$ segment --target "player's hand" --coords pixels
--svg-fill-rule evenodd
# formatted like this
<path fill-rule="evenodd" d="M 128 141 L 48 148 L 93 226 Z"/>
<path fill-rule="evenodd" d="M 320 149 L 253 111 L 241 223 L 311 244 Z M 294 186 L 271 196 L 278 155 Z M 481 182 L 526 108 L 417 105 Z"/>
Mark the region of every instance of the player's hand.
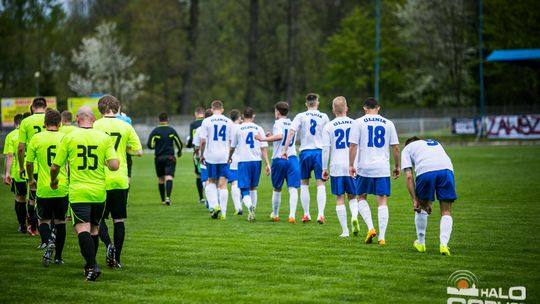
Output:
<path fill-rule="evenodd" d="M 11 186 L 11 180 L 12 182 L 11 176 L 9 174 L 5 174 L 7 175 L 4 175 L 3 179 L 3 183 L 9 186 L 10 184 Z"/>
<path fill-rule="evenodd" d="M 355 167 L 353 166 L 349 166 L 349 174 L 352 178 L 356 178 L 357 174 L 357 171 Z"/>
<path fill-rule="evenodd" d="M 56 177 L 55 179 L 51 179 L 50 185 L 51 189 L 55 190 L 58 189 L 58 180 Z"/>
<path fill-rule="evenodd" d="M 271 172 L 271 169 L 269 165 L 267 163 L 266 168 L 266 176 L 269 176 Z"/>
<path fill-rule="evenodd" d="M 418 213 L 420 213 L 422 209 L 420 207 L 419 203 L 415 198 L 413 201 L 413 210 Z"/>
<path fill-rule="evenodd" d="M 268 137 L 269 137 L 273 134 L 270 132 L 268 132 L 265 134 L 267 138 Z"/>
<path fill-rule="evenodd" d="M 36 186 L 36 180 L 32 177 L 30 177 L 28 181 L 28 184 L 31 190 L 32 188 L 34 189 L 38 188 Z"/>
<path fill-rule="evenodd" d="M 393 171 L 393 179 L 396 179 L 400 177 L 401 171 L 399 167 L 395 167 Z"/>
<path fill-rule="evenodd" d="M 177 157 L 180 158 L 182 156 L 182 152 L 180 149 L 177 153 Z"/>
<path fill-rule="evenodd" d="M 204 156 L 201 156 L 200 159 L 201 164 L 206 165 L 206 162 Z"/>
<path fill-rule="evenodd" d="M 324 169 L 322 173 L 322 180 L 326 182 L 327 180 L 328 182 L 329 177 L 329 173 L 327 169 Z"/>
<path fill-rule="evenodd" d="M 285 152 L 283 153 L 281 158 L 287 160 L 288 160 L 288 157 L 287 152 Z"/>
<path fill-rule="evenodd" d="M 25 179 L 26 177 L 26 172 L 24 168 L 22 169 L 20 169 L 19 174 L 22 179 Z"/>
<path fill-rule="evenodd" d="M 255 139 L 259 141 L 263 141 L 265 139 L 259 134 L 258 134 L 254 136 Z"/>

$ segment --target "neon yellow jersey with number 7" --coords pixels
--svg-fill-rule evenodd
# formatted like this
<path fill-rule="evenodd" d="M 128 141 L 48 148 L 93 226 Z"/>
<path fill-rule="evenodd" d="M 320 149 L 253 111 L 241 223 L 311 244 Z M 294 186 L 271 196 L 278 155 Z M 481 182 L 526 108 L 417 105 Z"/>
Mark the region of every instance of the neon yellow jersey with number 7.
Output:
<path fill-rule="evenodd" d="M 56 155 L 52 163 L 60 167 L 64 166 L 66 162 L 69 164 L 70 177 L 69 194 L 69 200 L 71 204 L 76 203 L 104 203 L 106 198 L 105 167 L 106 167 L 105 160 L 117 159 L 113 142 L 109 135 L 101 131 L 90 128 L 79 128 L 64 136 Z"/>

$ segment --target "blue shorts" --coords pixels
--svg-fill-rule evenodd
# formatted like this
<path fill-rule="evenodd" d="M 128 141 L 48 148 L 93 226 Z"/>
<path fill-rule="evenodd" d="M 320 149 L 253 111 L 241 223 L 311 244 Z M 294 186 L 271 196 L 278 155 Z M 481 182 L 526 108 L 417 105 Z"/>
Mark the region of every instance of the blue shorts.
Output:
<path fill-rule="evenodd" d="M 238 170 L 235 170 L 229 169 L 228 176 L 228 183 L 231 183 L 238 180 Z"/>
<path fill-rule="evenodd" d="M 296 188 L 300 187 L 300 169 L 298 159 L 296 156 L 290 156 L 287 160 L 280 158 L 276 158 L 272 160 L 271 172 L 271 176 L 272 184 L 274 189 L 281 189 L 286 179 L 287 185 L 289 187 Z"/>
<path fill-rule="evenodd" d="M 229 164 L 214 164 L 206 163 L 207 171 L 208 178 L 211 179 L 217 180 L 222 177 L 228 178 L 229 168 Z"/>
<path fill-rule="evenodd" d="M 311 171 L 314 171 L 315 179 L 322 179 L 322 149 L 311 149 L 309 150 L 304 150 L 300 152 L 300 165 L 301 179 L 303 180 L 311 178 Z"/>
<path fill-rule="evenodd" d="M 355 182 L 353 178 L 349 176 L 341 176 L 337 177 L 331 176 L 331 191 L 333 195 L 337 195 L 338 196 L 346 194 L 356 195 L 356 187 Z"/>
<path fill-rule="evenodd" d="M 204 182 L 206 182 L 208 179 L 208 173 L 206 168 L 200 168 L 201 181 Z"/>
<path fill-rule="evenodd" d="M 424 173 L 416 177 L 416 194 L 419 200 L 434 201 L 435 197 L 435 193 L 439 201 L 453 201 L 457 199 L 457 195 L 455 189 L 454 175 L 452 171 L 447 169 L 439 170 Z"/>
<path fill-rule="evenodd" d="M 356 194 L 358 195 L 369 194 L 383 196 L 390 196 L 391 191 L 390 190 L 390 177 L 381 177 L 377 178 L 357 176 L 356 179 Z"/>
<path fill-rule="evenodd" d="M 248 189 L 252 187 L 257 187 L 259 183 L 261 171 L 261 167 L 262 161 L 251 161 L 247 162 L 238 162 L 238 188 L 243 189 Z"/>

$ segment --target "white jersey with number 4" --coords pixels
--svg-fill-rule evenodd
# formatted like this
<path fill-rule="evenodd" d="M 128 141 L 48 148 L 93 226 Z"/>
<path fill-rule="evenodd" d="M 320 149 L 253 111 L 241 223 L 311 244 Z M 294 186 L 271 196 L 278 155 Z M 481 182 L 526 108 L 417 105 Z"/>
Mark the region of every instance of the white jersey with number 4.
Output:
<path fill-rule="evenodd" d="M 264 138 L 264 131 L 261 127 L 254 123 L 250 122 L 248 123 L 244 123 L 235 129 L 235 133 L 232 137 L 231 147 L 236 149 L 235 152 L 238 151 L 239 162 L 258 161 L 262 161 L 261 154 L 261 148 L 267 147 L 269 145 L 265 142 L 261 142 L 254 138 L 258 135 Z"/>
<path fill-rule="evenodd" d="M 328 115 L 317 110 L 308 110 L 308 111 L 297 114 L 292 123 L 291 129 L 299 134 L 300 142 L 300 151 L 312 149 L 322 149 L 322 131 L 324 127 L 329 121 Z"/>
<path fill-rule="evenodd" d="M 390 145 L 398 145 L 399 141 L 394 124 L 389 120 L 379 115 L 370 114 L 366 114 L 355 121 L 351 130 L 350 139 L 350 143 L 358 144 L 357 169 L 357 174 L 363 177 L 390 177 L 390 150 Z"/>
<path fill-rule="evenodd" d="M 348 117 L 338 117 L 325 125 L 323 132 L 323 147 L 330 147 L 330 175 L 335 177 L 344 176 L 349 176 L 348 167 L 349 169 L 349 157 L 350 135 L 354 120 Z"/>
<path fill-rule="evenodd" d="M 414 167 L 417 176 L 428 172 L 447 169 L 453 171 L 453 166 L 451 161 L 441 144 L 433 140 L 418 140 L 407 145 L 403 150 L 401 156 L 401 163 L 402 169 L 410 168 Z"/>
<path fill-rule="evenodd" d="M 272 135 L 283 135 L 283 139 L 279 141 L 273 141 L 273 152 L 272 159 L 281 158 L 285 149 L 285 142 L 289 133 L 292 123 L 289 118 L 282 118 L 275 121 L 273 128 Z M 296 156 L 296 147 L 295 149 L 296 134 L 292 139 L 287 150 L 287 156 Z"/>
<path fill-rule="evenodd" d="M 213 115 L 204 119 L 201 125 L 201 137 L 206 139 L 206 143 L 204 151 L 204 157 L 206 161 L 211 164 L 227 164 L 230 145 L 231 133 L 233 124 L 231 120 L 223 115 Z"/>

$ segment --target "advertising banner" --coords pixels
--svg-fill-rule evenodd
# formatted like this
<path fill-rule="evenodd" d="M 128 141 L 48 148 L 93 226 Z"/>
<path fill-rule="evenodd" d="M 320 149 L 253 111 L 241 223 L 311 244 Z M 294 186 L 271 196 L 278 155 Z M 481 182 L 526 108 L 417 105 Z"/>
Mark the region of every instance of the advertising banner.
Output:
<path fill-rule="evenodd" d="M 30 108 L 32 101 L 35 97 L 14 97 L 10 98 L 1 98 L 1 107 L 2 127 L 14 127 L 13 119 L 16 114 L 23 114 L 26 112 L 30 112 Z M 47 104 L 49 108 L 57 109 L 57 102 L 56 97 L 45 97 Z"/>
<path fill-rule="evenodd" d="M 536 114 L 529 115 L 516 115 L 494 116 L 485 117 L 486 133 L 488 138 L 517 139 L 540 139 L 540 115 Z"/>

